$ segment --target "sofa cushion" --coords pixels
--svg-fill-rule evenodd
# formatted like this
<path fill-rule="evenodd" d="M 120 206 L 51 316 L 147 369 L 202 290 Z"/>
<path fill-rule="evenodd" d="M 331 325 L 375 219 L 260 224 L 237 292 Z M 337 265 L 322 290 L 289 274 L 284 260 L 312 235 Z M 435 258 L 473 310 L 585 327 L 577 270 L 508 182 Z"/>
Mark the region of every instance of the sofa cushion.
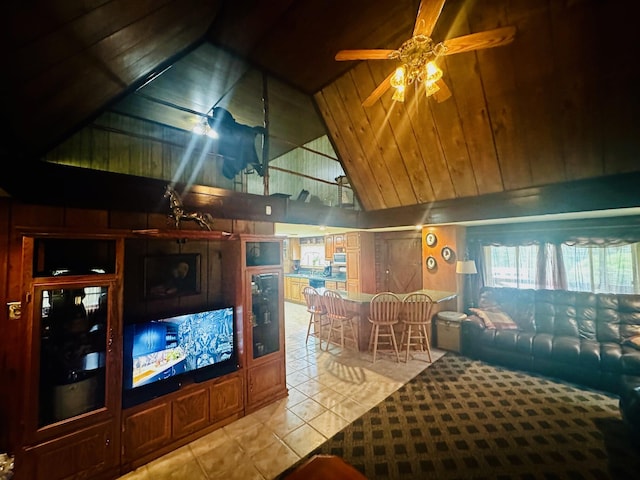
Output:
<path fill-rule="evenodd" d="M 470 308 L 470 311 L 479 317 L 483 321 L 486 328 L 491 329 L 498 329 L 513 330 L 518 329 L 518 326 L 510 316 L 504 312 L 494 308 L 488 309 Z"/>
<path fill-rule="evenodd" d="M 551 354 L 551 358 L 556 361 L 567 364 L 578 365 L 580 364 L 580 354 L 581 346 L 578 338 L 571 336 L 556 336 L 553 341 L 553 348 Z"/>
<path fill-rule="evenodd" d="M 550 358 L 553 346 L 553 335 L 545 333 L 535 335 L 533 342 L 533 356 L 541 358 Z"/>
<path fill-rule="evenodd" d="M 622 369 L 621 361 L 622 353 L 622 348 L 619 344 L 610 342 L 601 343 L 601 371 L 606 372 L 621 373 Z"/>
<path fill-rule="evenodd" d="M 598 294 L 597 317 L 598 317 L 597 330 L 597 337 L 600 342 L 607 343 L 620 343 L 620 320 L 618 306 L 618 296 L 614 294 Z"/>
<path fill-rule="evenodd" d="M 627 351 L 623 349 L 623 353 L 621 359 L 622 372 L 627 375 L 640 375 L 640 353 L 634 349 Z"/>
<path fill-rule="evenodd" d="M 599 342 L 592 340 L 582 340 L 580 347 L 580 364 L 583 368 L 592 369 L 594 372 L 599 371 L 600 367 L 601 355 L 601 350 Z"/>
<path fill-rule="evenodd" d="M 618 299 L 620 318 L 620 334 L 623 340 L 633 337 L 640 336 L 640 295 L 619 295 Z"/>

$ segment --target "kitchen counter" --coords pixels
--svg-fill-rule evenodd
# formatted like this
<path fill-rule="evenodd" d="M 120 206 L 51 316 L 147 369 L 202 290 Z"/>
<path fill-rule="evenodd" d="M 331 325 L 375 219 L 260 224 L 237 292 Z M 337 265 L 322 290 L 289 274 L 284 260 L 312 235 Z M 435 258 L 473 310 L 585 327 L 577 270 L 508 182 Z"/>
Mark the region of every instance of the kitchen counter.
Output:
<path fill-rule="evenodd" d="M 311 273 L 313 274 L 305 273 L 285 273 L 284 276 L 294 278 L 305 278 L 311 280 L 316 280 L 335 281 L 342 282 L 346 281 L 346 274 L 333 274 L 329 276 L 325 276 L 321 273 Z"/>
<path fill-rule="evenodd" d="M 342 296 L 347 303 L 347 309 L 355 313 L 358 318 L 358 329 L 359 351 L 368 351 L 368 346 L 371 329 L 371 324 L 368 320 L 369 312 L 369 304 L 375 294 L 363 293 L 356 293 L 340 292 Z M 431 297 L 434 303 L 432 307 L 432 319 L 440 311 L 451 310 L 455 310 L 456 306 L 455 304 L 457 292 L 440 291 L 424 289 L 417 292 L 425 293 Z M 435 330 L 432 325 L 432 331 L 430 337 L 431 344 L 435 346 L 434 338 Z M 324 294 L 325 288 L 317 289 L 320 294 Z M 402 299 L 407 293 L 397 295 Z"/>
<path fill-rule="evenodd" d="M 425 293 L 430 296 L 435 303 L 441 303 L 455 299 L 457 295 L 456 292 L 440 291 L 424 289 L 417 292 L 420 293 Z M 360 304 L 368 304 L 375 295 L 376 294 L 362 293 L 354 293 L 340 292 L 344 299 L 349 302 Z M 321 295 L 326 290 L 321 288 L 317 290 Z M 398 295 L 402 300 L 407 293 L 398 294 Z"/>

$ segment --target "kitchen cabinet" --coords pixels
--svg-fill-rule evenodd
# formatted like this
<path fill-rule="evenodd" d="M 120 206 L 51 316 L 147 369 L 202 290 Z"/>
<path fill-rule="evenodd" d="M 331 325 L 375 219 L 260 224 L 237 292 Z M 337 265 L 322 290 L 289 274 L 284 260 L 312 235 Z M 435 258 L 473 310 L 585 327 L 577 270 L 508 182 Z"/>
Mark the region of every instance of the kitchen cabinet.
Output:
<path fill-rule="evenodd" d="M 325 249 L 325 259 L 332 261 L 334 253 L 344 253 L 346 244 L 345 234 L 334 234 L 330 235 L 325 235 L 324 239 Z"/>
<path fill-rule="evenodd" d="M 329 280 L 325 281 L 325 288 L 327 289 L 341 291 L 347 291 L 347 287 L 346 282 L 340 281 L 332 281 Z"/>
<path fill-rule="evenodd" d="M 334 249 L 334 235 L 325 235 L 324 239 L 325 253 L 325 259 L 330 261 L 333 259 Z"/>
<path fill-rule="evenodd" d="M 304 298 L 302 294 L 302 290 L 304 287 L 309 285 L 309 278 L 289 277 L 285 277 L 285 291 L 284 298 L 289 301 L 300 303 L 304 303 L 305 302 Z"/>
<path fill-rule="evenodd" d="M 370 232 L 347 232 L 345 236 L 347 264 L 346 281 L 347 292 L 352 293 L 375 293 L 376 288 L 375 281 L 375 255 L 374 234 Z"/>

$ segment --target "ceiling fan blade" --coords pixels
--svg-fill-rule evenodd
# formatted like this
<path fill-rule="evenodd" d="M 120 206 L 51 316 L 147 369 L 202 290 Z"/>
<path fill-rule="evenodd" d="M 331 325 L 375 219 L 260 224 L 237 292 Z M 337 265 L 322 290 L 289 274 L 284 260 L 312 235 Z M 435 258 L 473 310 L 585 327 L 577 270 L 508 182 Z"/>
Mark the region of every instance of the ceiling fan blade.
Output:
<path fill-rule="evenodd" d="M 451 92 L 444 80 L 440 79 L 436 83 L 440 89 L 432 95 L 438 104 L 444 101 L 451 97 Z"/>
<path fill-rule="evenodd" d="M 362 103 L 363 107 L 369 107 L 373 105 L 391 86 L 390 80 L 395 73 L 394 69 L 376 88 Z"/>
<path fill-rule="evenodd" d="M 416 19 L 413 32 L 413 36 L 420 35 L 424 35 L 430 37 L 437 21 L 440 15 L 445 2 L 445 0 L 421 0 Z"/>
<path fill-rule="evenodd" d="M 389 55 L 396 50 L 380 49 L 356 49 L 354 50 L 342 50 L 337 53 L 334 59 L 338 61 L 353 60 L 385 60 L 389 59 Z"/>
<path fill-rule="evenodd" d="M 443 41 L 442 44 L 445 47 L 443 55 L 450 55 L 474 50 L 491 48 L 508 44 L 513 41 L 516 31 L 515 26 L 510 26 L 462 36 Z"/>

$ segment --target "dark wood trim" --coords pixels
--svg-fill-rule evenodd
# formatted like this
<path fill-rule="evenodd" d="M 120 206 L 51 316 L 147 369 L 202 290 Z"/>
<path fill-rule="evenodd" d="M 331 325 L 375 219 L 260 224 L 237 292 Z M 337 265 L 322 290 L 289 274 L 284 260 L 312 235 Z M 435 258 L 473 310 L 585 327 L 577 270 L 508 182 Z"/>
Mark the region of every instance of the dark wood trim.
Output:
<path fill-rule="evenodd" d="M 334 226 L 362 229 L 450 223 L 479 220 L 516 218 L 537 215 L 608 210 L 640 206 L 640 172 L 590 179 L 485 195 L 367 212 L 305 203 L 278 197 L 248 194 L 219 188 L 194 185 L 182 198 L 185 206 L 209 213 L 215 218 Z M 165 213 L 167 207 L 162 198 L 167 181 L 41 162 L 34 164 L 23 162 L 15 174 L 3 176 L 0 185 L 10 196 L 25 203 L 123 211 Z M 175 187 L 180 193 L 185 187 L 179 184 Z M 271 206 L 271 215 L 266 215 L 266 206 Z"/>
<path fill-rule="evenodd" d="M 439 202 L 365 212 L 359 228 L 376 228 L 424 224 L 442 224 L 476 220 L 505 219 L 538 215 L 595 211 L 635 207 L 640 207 L 640 171 L 591 179 L 561 183 L 540 187 L 528 188 L 473 197 L 461 198 Z"/>

